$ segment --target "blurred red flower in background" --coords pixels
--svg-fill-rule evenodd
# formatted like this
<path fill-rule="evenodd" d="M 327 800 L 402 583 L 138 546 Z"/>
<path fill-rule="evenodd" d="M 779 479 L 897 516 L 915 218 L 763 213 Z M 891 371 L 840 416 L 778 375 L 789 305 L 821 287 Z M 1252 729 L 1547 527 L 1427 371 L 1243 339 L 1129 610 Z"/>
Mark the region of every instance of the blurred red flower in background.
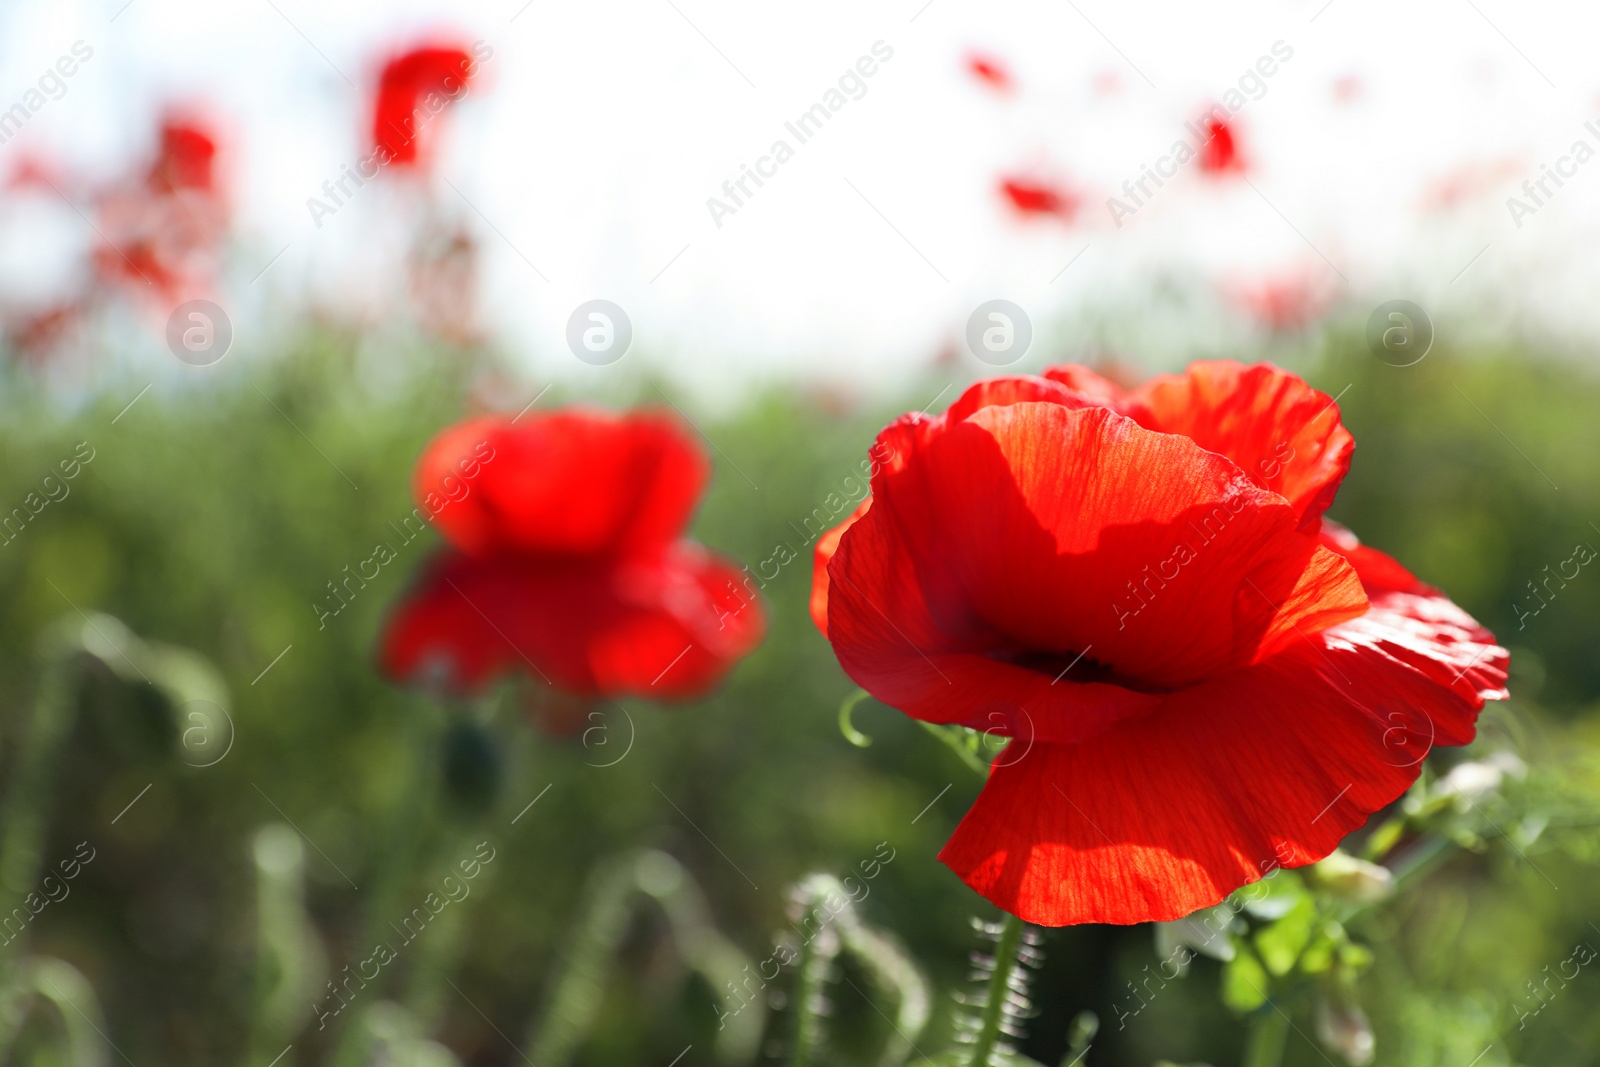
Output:
<path fill-rule="evenodd" d="M 159 155 L 147 178 L 147 183 L 154 192 L 173 193 L 181 189 L 216 190 L 214 168 L 217 146 L 211 134 L 196 123 L 170 118 L 161 127 Z"/>
<path fill-rule="evenodd" d="M 883 430 L 875 453 L 889 454 L 860 510 L 817 544 L 812 613 L 850 676 L 876 698 L 926 722 L 960 724 L 1013 739 L 939 858 L 1002 909 L 1041 924 L 1169 920 L 1194 912 L 1278 867 L 1313 863 L 1410 786 L 1431 746 L 1468 743 L 1484 700 L 1504 698 L 1508 655 L 1476 621 L 1392 560 L 1321 517 L 1348 468 L 1353 446 L 1333 400 L 1277 367 L 1218 361 L 1127 390 L 1078 365 L 976 383 L 941 416 L 907 414 Z"/>
<path fill-rule="evenodd" d="M 408 167 L 425 165 L 427 161 L 425 132 L 428 118 L 465 93 L 476 66 L 473 55 L 461 47 L 430 43 L 390 58 L 381 71 L 375 99 L 372 135 L 374 148 L 385 163 Z"/>
<path fill-rule="evenodd" d="M 967 68 L 975 77 L 997 91 L 1008 92 L 1014 87 L 1013 79 L 1008 69 L 1003 62 L 992 56 L 972 52 L 967 59 Z"/>
<path fill-rule="evenodd" d="M 765 631 L 764 609 L 746 587 L 741 569 L 682 536 L 709 475 L 704 454 L 671 416 L 644 411 L 618 415 L 578 408 L 516 419 L 493 416 L 470 419 L 444 430 L 425 449 L 414 474 L 415 495 L 450 545 L 429 562 L 390 620 L 382 639 L 383 668 L 396 679 L 435 678 L 457 689 L 476 690 L 502 674 L 523 668 L 566 693 L 580 697 L 642 696 L 665 700 L 689 699 L 705 693 L 758 644 Z"/>
<path fill-rule="evenodd" d="M 1206 124 L 1207 138 L 1201 146 L 1199 154 L 1199 165 L 1202 172 L 1215 175 L 1231 173 L 1244 173 L 1248 168 L 1238 145 L 1233 128 L 1222 120 L 1212 118 Z"/>
<path fill-rule="evenodd" d="M 1000 192 L 1015 210 L 1024 215 L 1052 215 L 1068 221 L 1074 216 L 1079 205 L 1078 198 L 1071 193 L 1040 182 L 1015 178 L 1005 178 L 1000 183 Z"/>
<path fill-rule="evenodd" d="M 214 131 L 200 119 L 171 113 L 164 118 L 159 129 L 156 157 L 141 174 L 100 199 L 99 212 L 105 243 L 94 251 L 95 271 L 107 282 L 126 284 L 167 304 L 208 293 L 218 272 L 221 245 L 228 229 L 228 210 L 216 169 L 218 145 Z"/>
<path fill-rule="evenodd" d="M 1296 333 L 1306 329 L 1321 319 L 1332 305 L 1335 295 L 1334 286 L 1329 282 L 1326 270 L 1311 268 L 1297 270 L 1292 268 L 1279 271 L 1273 276 L 1248 282 L 1224 283 L 1222 289 L 1224 294 L 1265 328 L 1274 333 Z"/>

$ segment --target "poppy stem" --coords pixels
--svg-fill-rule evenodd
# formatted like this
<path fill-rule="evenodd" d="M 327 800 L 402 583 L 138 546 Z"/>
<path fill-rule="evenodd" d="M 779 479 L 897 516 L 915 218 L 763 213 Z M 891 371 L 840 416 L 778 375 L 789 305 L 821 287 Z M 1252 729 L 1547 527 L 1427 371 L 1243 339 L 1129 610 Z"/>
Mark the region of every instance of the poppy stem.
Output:
<path fill-rule="evenodd" d="M 1247 1035 L 1243 1067 L 1279 1067 L 1284 1052 L 1289 1024 L 1288 1018 L 1276 1006 L 1269 1003 L 1269 1009 L 1257 1014 L 1251 1021 Z"/>
<path fill-rule="evenodd" d="M 790 1067 L 811 1067 L 814 1053 L 821 1037 L 822 985 L 832 958 L 812 939 L 808 939 L 801 948 L 798 979 L 795 994 L 796 1023 Z"/>
<path fill-rule="evenodd" d="M 989 1067 L 1007 1015 L 1006 1008 L 1012 993 L 1012 977 L 1019 964 L 1019 954 L 1026 926 L 1024 920 L 1008 913 L 1002 921 L 994 956 L 994 969 L 989 980 L 979 1027 L 976 1033 L 972 1053 L 967 1060 L 968 1067 Z"/>
<path fill-rule="evenodd" d="M 3 808 L 3 838 L 0 842 L 0 889 L 8 896 L 34 898 L 51 800 L 60 762 L 77 710 L 71 694 L 73 646 L 64 643 L 50 647 L 36 690 L 34 706 Z M 26 927 L 17 934 L 5 931 L 6 943 L 23 937 L 22 945 L 7 949 L 0 970 L 0 1059 L 6 1056 L 23 1023 L 29 997 Z"/>

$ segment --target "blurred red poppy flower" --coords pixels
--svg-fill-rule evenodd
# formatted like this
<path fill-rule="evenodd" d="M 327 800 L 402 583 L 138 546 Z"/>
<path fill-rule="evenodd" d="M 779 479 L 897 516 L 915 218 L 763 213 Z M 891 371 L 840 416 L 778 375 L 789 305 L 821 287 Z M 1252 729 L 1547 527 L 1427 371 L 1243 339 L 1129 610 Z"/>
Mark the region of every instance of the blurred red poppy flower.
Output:
<path fill-rule="evenodd" d="M 429 117 L 463 94 L 476 68 L 474 57 L 458 46 L 428 45 L 413 49 L 390 59 L 381 71 L 375 100 L 372 137 L 375 151 L 388 163 L 405 167 L 417 165 L 423 154 L 420 146 Z"/>
<path fill-rule="evenodd" d="M 997 91 L 1008 92 L 1013 88 L 1013 79 L 1008 69 L 1003 62 L 994 57 L 973 52 L 967 59 L 967 68 L 971 74 Z"/>
<path fill-rule="evenodd" d="M 155 160 L 99 201 L 100 229 L 106 240 L 94 252 L 94 265 L 102 279 L 128 285 L 165 305 L 209 292 L 217 272 L 222 242 L 228 229 L 228 208 L 217 172 L 218 142 L 209 125 L 195 118 L 170 112 L 160 124 Z"/>
<path fill-rule="evenodd" d="M 1275 333 L 1293 333 L 1304 331 L 1323 317 L 1333 302 L 1335 292 L 1325 273 L 1307 269 L 1282 271 L 1271 277 L 1248 282 L 1223 285 L 1223 292 L 1265 328 Z"/>
<path fill-rule="evenodd" d="M 1053 215 L 1069 221 L 1078 209 L 1078 200 L 1073 194 L 1039 182 L 1008 177 L 1000 182 L 1000 192 L 1016 211 L 1025 215 Z"/>
<path fill-rule="evenodd" d="M 423 452 L 413 477 L 416 500 L 450 544 L 430 561 L 393 615 L 381 640 L 384 670 L 400 680 L 427 676 L 459 689 L 474 690 L 505 673 L 524 669 L 566 693 L 583 697 L 635 695 L 667 700 L 692 698 L 709 690 L 758 643 L 765 630 L 764 609 L 747 590 L 741 569 L 682 536 L 707 479 L 708 464 L 697 446 L 671 417 L 647 411 L 620 415 L 570 408 L 553 414 L 473 418 L 442 431 Z"/>
<path fill-rule="evenodd" d="M 199 189 L 209 191 L 215 189 L 214 164 L 218 148 L 210 132 L 196 122 L 170 118 L 161 127 L 159 153 L 147 180 L 149 187 L 155 192 L 170 193 L 182 189 Z"/>
<path fill-rule="evenodd" d="M 849 676 L 880 700 L 928 722 L 960 724 L 1012 739 L 940 858 L 977 891 L 1005 910 L 1044 925 L 1177 919 L 1274 870 L 1317 861 L 1409 786 L 1431 746 L 1468 743 L 1484 700 L 1504 698 L 1508 657 L 1491 635 L 1436 590 L 1322 517 L 1349 465 L 1353 444 L 1333 400 L 1281 369 L 1219 361 L 1127 390 L 1081 366 L 976 383 L 942 415 L 906 414 L 881 432 L 878 451 L 889 456 L 861 509 L 817 546 L 813 614 Z"/>
<path fill-rule="evenodd" d="M 1209 174 L 1243 173 L 1247 168 L 1231 125 L 1221 120 L 1213 118 L 1206 124 L 1207 136 L 1199 151 L 1199 166 L 1202 171 Z"/>

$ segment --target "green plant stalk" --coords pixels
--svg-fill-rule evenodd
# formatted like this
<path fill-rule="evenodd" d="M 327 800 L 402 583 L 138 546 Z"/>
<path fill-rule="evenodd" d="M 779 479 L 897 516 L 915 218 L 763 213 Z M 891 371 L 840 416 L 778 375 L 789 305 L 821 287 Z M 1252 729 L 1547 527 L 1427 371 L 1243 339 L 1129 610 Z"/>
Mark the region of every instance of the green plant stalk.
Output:
<path fill-rule="evenodd" d="M 586 905 L 557 964 L 548 1001 L 530 1027 L 525 1044 L 532 1062 L 542 1067 L 562 1067 L 571 1062 L 581 1042 L 592 1032 L 603 1002 L 607 972 L 625 935 L 635 899 L 654 899 L 665 913 L 679 957 L 715 990 L 721 987 L 723 1029 L 718 1040 L 717 1060 L 726 1063 L 750 1062 L 756 1052 L 765 1019 L 759 996 L 747 1003 L 734 987 L 752 963 L 711 924 L 711 914 L 702 892 L 678 862 L 664 853 L 644 849 L 607 860 L 592 874 L 580 896 Z"/>
<path fill-rule="evenodd" d="M 389 924 L 401 909 L 402 897 L 424 847 L 422 826 L 427 822 L 429 803 L 437 792 L 432 776 L 439 733 L 438 717 L 430 701 L 416 701 L 406 714 L 412 762 L 396 804 L 382 859 L 374 872 L 373 887 L 363 911 L 361 939 L 357 946 L 357 958 L 370 951 L 381 941 L 388 942 L 393 935 Z M 363 1053 L 370 1036 L 368 1027 L 359 1024 L 362 1017 L 381 997 L 382 988 L 392 976 L 388 967 L 363 988 L 363 1002 L 342 1023 L 329 1063 L 334 1067 L 355 1067 L 363 1061 Z"/>
<path fill-rule="evenodd" d="M 796 991 L 796 1027 L 790 1063 L 791 1067 L 810 1067 L 821 1036 L 820 1000 L 824 976 L 830 961 L 829 956 L 821 950 L 815 938 L 806 942 L 802 947 Z"/>
<path fill-rule="evenodd" d="M 592 875 L 582 894 L 587 909 L 574 928 L 573 937 L 556 969 L 548 1004 L 531 1025 L 524 1047 L 530 1049 L 533 1062 L 543 1067 L 566 1067 L 592 1026 L 603 998 L 606 969 L 627 927 L 629 897 L 633 889 L 629 858 L 610 861 Z"/>
<path fill-rule="evenodd" d="M 5 803 L 0 854 L 0 890 L 8 901 L 31 893 L 39 874 L 47 812 L 63 750 L 77 709 L 69 698 L 73 672 L 70 668 L 74 647 L 51 649 L 39 681 L 32 714 Z M 29 974 L 25 966 L 26 930 L 11 943 L 0 948 L 0 1046 L 0 1060 L 5 1060 L 21 1027 L 32 988 Z"/>
<path fill-rule="evenodd" d="M 48 804 L 51 799 L 61 754 L 75 718 L 75 706 L 68 698 L 72 673 L 68 668 L 72 652 L 69 648 L 52 656 L 41 674 L 33 710 L 4 809 L 4 839 L 0 846 L 0 890 L 9 895 L 24 895 L 33 890 L 38 874 Z"/>
<path fill-rule="evenodd" d="M 1006 1000 L 1009 995 L 1010 978 L 1018 964 L 1018 954 L 1026 924 L 1022 919 L 1008 913 L 1004 918 L 995 952 L 994 969 L 989 981 L 984 1007 L 971 1055 L 967 1061 L 969 1067 L 990 1067 L 992 1053 L 998 1041 L 1005 1015 Z"/>
<path fill-rule="evenodd" d="M 417 956 L 412 961 L 404 992 L 399 1001 L 425 1033 L 433 1033 L 443 1018 L 451 991 L 448 978 L 457 968 L 469 945 L 471 901 L 485 894 L 493 881 L 495 868 L 486 866 L 472 885 L 468 897 L 450 903 L 444 915 L 429 925 L 426 937 L 417 938 Z M 452 854 L 435 869 L 431 885 L 439 885 L 445 877 L 459 874 L 452 864 L 456 857 Z M 462 832 L 446 836 L 449 842 L 464 842 L 475 836 L 466 833 L 464 826 Z"/>
<path fill-rule="evenodd" d="M 304 901 L 304 851 L 299 834 L 287 825 L 269 824 L 255 834 L 252 850 L 256 871 L 256 914 L 255 987 L 248 1040 L 248 1062 L 255 1067 L 267 1067 L 304 1024 L 304 1005 L 323 996 L 321 984 L 326 977 L 327 961 Z"/>
<path fill-rule="evenodd" d="M 1247 1035 L 1242 1067 L 1279 1067 L 1284 1052 L 1289 1024 L 1287 1017 L 1274 1006 L 1269 1004 L 1270 1010 L 1259 1013 L 1251 1021 Z"/>

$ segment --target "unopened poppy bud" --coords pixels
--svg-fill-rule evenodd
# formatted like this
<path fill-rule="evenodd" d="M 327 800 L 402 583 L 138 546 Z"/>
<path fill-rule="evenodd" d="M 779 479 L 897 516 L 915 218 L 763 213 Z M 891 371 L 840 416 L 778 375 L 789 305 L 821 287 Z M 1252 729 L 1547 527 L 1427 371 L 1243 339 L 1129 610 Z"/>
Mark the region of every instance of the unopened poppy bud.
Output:
<path fill-rule="evenodd" d="M 1309 870 L 1315 886 L 1344 899 L 1357 903 L 1368 904 L 1385 899 L 1394 892 L 1395 884 L 1392 872 L 1386 867 L 1359 859 L 1341 851 L 1336 850 Z"/>
<path fill-rule="evenodd" d="M 503 757 L 493 737 L 482 727 L 474 723 L 460 722 L 450 727 L 443 740 L 443 775 L 446 794 L 463 809 L 471 813 L 481 813 L 492 806 L 503 779 Z"/>
<path fill-rule="evenodd" d="M 1321 1043 L 1355 1067 L 1362 1067 L 1373 1062 L 1375 1053 L 1375 1040 L 1369 1020 L 1358 1005 L 1337 1002 L 1322 996 L 1318 1001 L 1315 1014 L 1316 1033 Z"/>

